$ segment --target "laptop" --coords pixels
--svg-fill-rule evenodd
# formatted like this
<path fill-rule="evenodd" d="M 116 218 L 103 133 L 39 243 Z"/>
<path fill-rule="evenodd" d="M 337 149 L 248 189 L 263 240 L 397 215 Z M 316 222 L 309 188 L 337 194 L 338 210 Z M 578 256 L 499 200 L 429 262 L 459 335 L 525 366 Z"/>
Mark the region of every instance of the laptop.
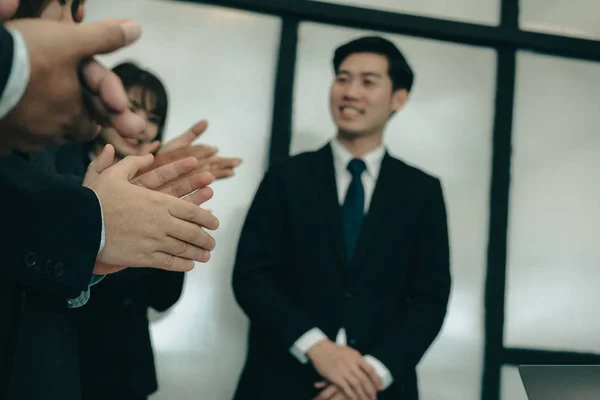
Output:
<path fill-rule="evenodd" d="M 600 366 L 592 365 L 520 365 L 518 369 L 529 400 L 600 400 Z"/>

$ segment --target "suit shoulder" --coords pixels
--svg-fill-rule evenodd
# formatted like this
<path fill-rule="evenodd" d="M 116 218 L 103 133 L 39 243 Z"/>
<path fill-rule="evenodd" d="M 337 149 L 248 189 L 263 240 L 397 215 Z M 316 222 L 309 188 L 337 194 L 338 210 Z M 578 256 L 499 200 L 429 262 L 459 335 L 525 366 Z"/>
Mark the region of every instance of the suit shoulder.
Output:
<path fill-rule="evenodd" d="M 267 173 L 287 176 L 286 175 L 292 174 L 296 171 L 300 171 L 305 170 L 306 167 L 311 165 L 315 161 L 316 157 L 316 151 L 306 151 L 289 157 L 270 166 Z"/>
<path fill-rule="evenodd" d="M 396 157 L 391 157 L 397 167 L 403 171 L 409 176 L 411 180 L 420 182 L 431 185 L 432 184 L 441 183 L 441 178 L 431 173 L 427 172 L 420 168 L 410 164 Z"/>

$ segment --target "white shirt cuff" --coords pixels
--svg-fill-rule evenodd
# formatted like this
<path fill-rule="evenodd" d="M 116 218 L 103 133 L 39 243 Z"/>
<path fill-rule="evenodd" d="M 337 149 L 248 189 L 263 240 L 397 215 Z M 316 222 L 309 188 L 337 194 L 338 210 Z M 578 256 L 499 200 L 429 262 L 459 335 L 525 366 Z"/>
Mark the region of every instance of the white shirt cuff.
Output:
<path fill-rule="evenodd" d="M 101 236 L 100 244 L 98 252 L 98 254 L 102 251 L 105 245 L 105 227 L 103 213 L 102 204 L 100 199 L 98 195 L 97 195 L 95 191 L 94 193 L 97 197 L 100 208 L 102 225 Z"/>
<path fill-rule="evenodd" d="M 11 71 L 5 88 L 0 101 L 0 119 L 4 118 L 17 104 L 21 99 L 27 87 L 30 76 L 30 63 L 28 50 L 24 39 L 20 32 L 5 25 L 5 29 L 12 35 L 14 48 L 13 53 L 13 57 Z"/>
<path fill-rule="evenodd" d="M 387 389 L 393 382 L 393 378 L 391 372 L 387 369 L 383 363 L 377 359 L 369 355 L 365 355 L 364 357 L 367 362 L 374 368 L 382 384 L 382 390 Z"/>
<path fill-rule="evenodd" d="M 298 359 L 301 363 L 306 364 L 309 360 L 306 354 L 310 348 L 318 342 L 322 341 L 327 339 L 327 337 L 321 330 L 317 328 L 313 328 L 301 336 L 294 344 L 290 350 L 291 354 Z"/>

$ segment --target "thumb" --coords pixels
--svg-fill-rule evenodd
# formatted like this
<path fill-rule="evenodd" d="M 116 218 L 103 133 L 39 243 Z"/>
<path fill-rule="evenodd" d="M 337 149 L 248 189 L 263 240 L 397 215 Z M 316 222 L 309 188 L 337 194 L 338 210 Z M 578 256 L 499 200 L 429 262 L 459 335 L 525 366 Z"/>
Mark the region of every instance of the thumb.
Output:
<path fill-rule="evenodd" d="M 106 169 L 111 166 L 114 160 L 114 153 L 115 155 L 114 146 L 107 144 L 103 149 L 99 156 L 93 161 L 89 164 L 88 169 L 84 178 L 83 185 L 86 186 L 93 181 Z"/>
<path fill-rule="evenodd" d="M 201 120 L 195 124 L 189 129 L 179 136 L 169 142 L 163 146 L 163 151 L 168 150 L 172 150 L 190 146 L 192 142 L 205 132 L 208 126 L 208 122 L 205 120 Z"/>
<path fill-rule="evenodd" d="M 161 144 L 161 142 L 157 140 L 149 143 L 145 143 L 138 149 L 137 154 L 139 156 L 143 156 L 147 154 L 152 154 L 158 150 Z"/>
<path fill-rule="evenodd" d="M 81 57 L 83 58 L 90 57 L 100 54 L 105 54 L 113 52 L 133 43 L 138 40 L 141 35 L 141 28 L 138 22 L 132 20 L 112 19 L 80 25 L 76 27 L 77 33 L 73 39 Z"/>
<path fill-rule="evenodd" d="M 130 182 L 136 175 L 140 169 L 144 169 L 150 167 L 154 161 L 154 157 L 152 154 L 148 154 L 144 156 L 129 156 L 115 164 L 113 167 L 117 172 L 120 175 L 124 177 Z"/>

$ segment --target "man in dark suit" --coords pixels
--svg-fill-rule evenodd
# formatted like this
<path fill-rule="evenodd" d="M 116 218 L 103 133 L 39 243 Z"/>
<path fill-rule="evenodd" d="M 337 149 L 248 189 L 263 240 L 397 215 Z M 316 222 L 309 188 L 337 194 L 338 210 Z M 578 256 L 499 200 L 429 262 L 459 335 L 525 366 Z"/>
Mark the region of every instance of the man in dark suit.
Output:
<path fill-rule="evenodd" d="M 446 211 L 440 181 L 390 155 L 382 145 L 382 135 L 390 116 L 404 106 L 413 82 L 413 73 L 404 57 L 392 43 L 379 37 L 363 37 L 337 48 L 333 60 L 335 76 L 330 95 L 331 111 L 338 129 L 336 138 L 320 150 L 297 155 L 269 169 L 260 185 L 248 213 L 240 239 L 232 284 L 237 301 L 250 319 L 247 359 L 235 395 L 236 400 L 305 399 L 418 399 L 416 366 L 440 331 L 445 317 L 451 284 Z"/>

